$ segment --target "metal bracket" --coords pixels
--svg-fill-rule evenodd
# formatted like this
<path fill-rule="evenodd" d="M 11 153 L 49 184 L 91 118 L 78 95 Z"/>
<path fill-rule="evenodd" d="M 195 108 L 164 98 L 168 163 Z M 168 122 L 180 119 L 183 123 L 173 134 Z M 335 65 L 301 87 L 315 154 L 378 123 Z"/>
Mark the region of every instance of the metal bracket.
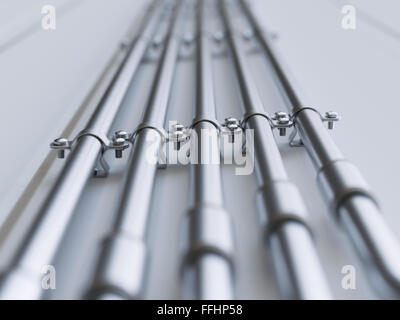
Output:
<path fill-rule="evenodd" d="M 190 132 L 199 122 L 208 122 L 214 125 L 217 129 L 220 136 L 228 136 L 229 143 L 234 143 L 237 135 L 242 134 L 248 120 L 254 116 L 260 116 L 267 119 L 272 129 L 278 129 L 281 136 L 286 136 L 287 129 L 294 127 L 289 137 L 289 145 L 292 147 L 299 147 L 304 145 L 301 139 L 295 140 L 298 134 L 298 130 L 296 126 L 296 119 L 299 113 L 305 110 L 310 110 L 316 112 L 320 117 L 322 122 L 327 122 L 330 130 L 334 129 L 334 123 L 340 120 L 340 115 L 336 112 L 332 111 L 326 112 L 323 116 L 316 108 L 304 107 L 290 115 L 285 112 L 277 112 L 271 117 L 264 113 L 253 113 L 245 115 L 242 121 L 232 117 L 226 118 L 224 123 L 220 124 L 217 120 L 209 119 L 194 119 L 190 127 L 185 126 L 179 123 L 173 124 L 168 132 L 164 130 L 146 124 L 142 124 L 137 127 L 134 132 L 130 134 L 122 130 L 116 131 L 109 141 L 107 137 L 101 137 L 87 130 L 83 130 L 72 140 L 61 138 L 56 139 L 49 145 L 52 149 L 57 150 L 57 157 L 61 159 L 65 157 L 65 150 L 71 150 L 74 144 L 83 137 L 90 136 L 98 140 L 102 147 L 101 153 L 94 170 L 95 177 L 106 177 L 109 172 L 109 166 L 104 157 L 104 153 L 109 150 L 115 150 L 115 158 L 122 158 L 123 151 L 128 148 L 131 143 L 133 145 L 137 135 L 142 129 L 152 129 L 157 131 L 160 135 L 162 139 L 159 156 L 162 161 L 157 167 L 165 169 L 167 165 L 166 158 L 161 151 L 165 143 L 174 142 L 174 150 L 179 151 L 182 145 L 190 141 L 191 136 Z M 243 142 L 242 151 L 245 155 L 246 149 L 246 143 Z"/>
<path fill-rule="evenodd" d="M 279 130 L 280 136 L 286 136 L 287 129 L 292 127 L 294 124 L 293 120 L 291 120 L 291 117 L 285 112 L 275 112 L 274 116 L 270 119 L 272 119 L 273 129 L 276 128 Z"/>
<path fill-rule="evenodd" d="M 234 143 L 235 141 L 235 136 L 240 135 L 242 134 L 242 130 L 241 123 L 238 119 L 231 117 L 225 119 L 225 121 L 222 125 L 221 135 L 227 135 L 229 143 Z"/>
<path fill-rule="evenodd" d="M 268 120 L 272 129 L 278 129 L 280 133 L 280 136 L 286 136 L 286 132 L 288 128 L 291 128 L 294 124 L 294 123 L 290 116 L 285 112 L 275 112 L 275 113 L 272 117 L 264 113 L 254 112 L 256 113 L 252 113 L 245 115 L 245 116 L 241 123 L 242 128 L 244 129 L 247 122 L 251 117 L 255 116 L 259 116 L 263 117 Z"/>
<path fill-rule="evenodd" d="M 179 51 L 179 55 L 178 59 L 183 61 L 187 60 L 191 60 L 195 58 L 196 54 L 196 53 L 195 49 L 197 44 L 198 35 L 197 33 L 187 32 L 186 34 L 176 36 L 181 40 L 181 45 Z"/>
<path fill-rule="evenodd" d="M 109 172 L 109 167 L 108 163 L 104 160 L 104 153 L 109 150 L 115 150 L 115 158 L 122 158 L 123 151 L 129 147 L 128 134 L 124 131 L 116 131 L 112 137 L 111 141 L 105 137 L 101 137 L 85 129 L 79 133 L 73 140 L 69 140 L 65 138 L 59 138 L 54 140 L 50 145 L 51 149 L 57 150 L 57 157 L 61 159 L 65 158 L 65 150 L 71 150 L 74 144 L 81 138 L 86 136 L 90 136 L 98 140 L 101 145 L 102 149 L 97 163 L 94 170 L 94 175 L 97 177 L 106 177 Z"/>
<path fill-rule="evenodd" d="M 299 138 L 297 141 L 295 139 L 298 134 L 298 130 L 296 126 L 293 126 L 293 130 L 290 135 L 289 138 L 289 146 L 294 147 L 302 147 L 304 145 L 300 137 Z"/>
<path fill-rule="evenodd" d="M 181 145 L 185 143 L 190 140 L 190 136 L 189 132 L 190 128 L 178 123 L 174 124 L 173 124 L 168 132 L 168 135 L 167 142 L 173 142 L 174 144 L 174 150 L 178 151 L 181 149 Z"/>
<path fill-rule="evenodd" d="M 333 111 L 330 111 L 326 112 L 323 116 L 317 109 L 310 107 L 304 107 L 297 110 L 297 111 L 292 114 L 290 118 L 293 123 L 294 128 L 289 138 L 289 145 L 292 147 L 300 147 L 304 145 L 300 137 L 297 141 L 295 139 L 298 134 L 299 136 L 298 130 L 295 124 L 296 120 L 297 117 L 299 113 L 305 110 L 310 110 L 316 112 L 320 117 L 322 122 L 327 122 L 328 124 L 328 129 L 333 131 L 334 127 L 334 123 L 340 121 L 341 118 L 337 112 Z"/>

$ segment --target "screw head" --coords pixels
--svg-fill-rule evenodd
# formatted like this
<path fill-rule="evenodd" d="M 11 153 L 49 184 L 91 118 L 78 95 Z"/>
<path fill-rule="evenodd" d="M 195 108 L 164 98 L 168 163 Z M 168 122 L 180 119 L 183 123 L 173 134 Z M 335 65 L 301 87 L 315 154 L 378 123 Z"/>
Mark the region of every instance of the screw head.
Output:
<path fill-rule="evenodd" d="M 125 141 L 125 139 L 123 138 L 117 138 L 113 140 L 113 145 L 116 146 L 120 146 L 124 145 Z"/>
<path fill-rule="evenodd" d="M 173 125 L 172 126 L 172 131 L 175 133 L 179 132 L 182 133 L 183 133 L 183 132 L 185 128 L 185 126 L 180 124 L 175 124 Z"/>
<path fill-rule="evenodd" d="M 184 132 L 182 131 L 175 131 L 173 134 L 174 137 L 177 138 L 181 138 L 184 134 Z"/>
<path fill-rule="evenodd" d="M 157 36 L 153 39 L 152 44 L 153 46 L 157 48 L 158 47 L 161 45 L 162 41 L 162 37 L 161 36 Z"/>
<path fill-rule="evenodd" d="M 187 45 L 192 43 L 194 39 L 193 35 L 190 33 L 186 33 L 183 38 L 184 43 L 187 44 Z"/>
<path fill-rule="evenodd" d="M 244 31 L 242 35 L 244 36 L 242 37 L 246 40 L 250 40 L 253 37 L 254 33 L 252 29 L 248 29 Z"/>
<path fill-rule="evenodd" d="M 65 146 L 67 145 L 69 141 L 67 139 L 63 138 L 59 138 L 54 140 L 54 144 L 58 146 Z"/>
<path fill-rule="evenodd" d="M 275 115 L 277 119 L 281 118 L 285 118 L 289 116 L 288 115 L 286 112 L 280 111 L 279 112 L 275 112 Z"/>
<path fill-rule="evenodd" d="M 325 113 L 326 118 L 332 119 L 336 119 L 340 116 L 339 115 L 338 113 L 333 111 L 330 111 Z"/>
<path fill-rule="evenodd" d="M 230 125 L 239 125 L 239 120 L 235 118 L 231 117 L 225 119 L 225 123 L 227 126 Z"/>
<path fill-rule="evenodd" d="M 122 138 L 126 140 L 129 139 L 129 135 L 126 131 L 122 130 L 118 130 L 120 131 L 116 131 L 114 135 L 114 136 L 117 140 L 117 138 Z"/>
<path fill-rule="evenodd" d="M 278 118 L 279 125 L 280 124 L 288 124 L 290 120 L 289 117 L 285 116 L 286 117 L 282 117 Z"/>
<path fill-rule="evenodd" d="M 230 130 L 230 131 L 234 131 L 238 129 L 240 124 L 239 120 L 235 118 L 231 117 L 227 118 L 225 120 L 224 126 L 225 124 L 226 128 Z"/>
<path fill-rule="evenodd" d="M 239 124 L 233 123 L 229 124 L 228 123 L 227 128 L 232 131 L 233 131 L 237 129 L 238 129 L 239 126 L 237 125 Z"/>
<path fill-rule="evenodd" d="M 224 38 L 224 32 L 220 30 L 220 31 L 215 32 L 213 36 L 214 40 L 217 42 L 221 42 Z"/>

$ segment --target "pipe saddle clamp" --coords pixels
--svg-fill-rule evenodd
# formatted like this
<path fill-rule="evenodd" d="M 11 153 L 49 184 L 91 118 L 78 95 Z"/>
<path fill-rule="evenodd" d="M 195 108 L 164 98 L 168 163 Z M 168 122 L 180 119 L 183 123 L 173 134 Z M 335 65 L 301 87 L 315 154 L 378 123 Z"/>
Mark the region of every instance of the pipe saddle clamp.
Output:
<path fill-rule="evenodd" d="M 103 153 L 108 150 L 115 150 L 115 158 L 122 158 L 122 153 L 125 149 L 129 148 L 129 134 L 122 130 L 116 131 L 112 137 L 110 142 L 106 137 L 102 137 L 98 135 L 87 130 L 82 130 L 73 140 L 69 140 L 65 138 L 58 138 L 50 143 L 50 148 L 58 151 L 58 158 L 63 159 L 65 156 L 65 150 L 71 150 L 74 144 L 80 139 L 86 136 L 92 137 L 98 140 L 101 145 L 102 145 Z"/>

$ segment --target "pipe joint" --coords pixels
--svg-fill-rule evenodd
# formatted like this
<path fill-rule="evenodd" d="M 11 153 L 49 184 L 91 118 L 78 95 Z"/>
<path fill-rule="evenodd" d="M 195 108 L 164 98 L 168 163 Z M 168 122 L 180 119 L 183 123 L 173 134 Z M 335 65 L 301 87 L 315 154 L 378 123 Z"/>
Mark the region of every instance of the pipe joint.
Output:
<path fill-rule="evenodd" d="M 145 242 L 141 239 L 124 234 L 118 234 L 107 239 L 104 244 L 104 248 L 99 264 L 100 268 L 96 274 L 94 284 L 91 290 L 90 296 L 99 296 L 108 293 L 115 293 L 126 299 L 137 299 L 142 298 L 143 292 L 143 279 L 145 279 L 146 267 L 148 256 L 148 250 Z"/>
<path fill-rule="evenodd" d="M 223 209 L 215 207 L 197 207 L 190 210 L 184 222 L 184 244 L 183 253 L 184 257 L 183 261 L 184 265 L 192 264 L 198 259 L 204 255 L 209 254 L 214 254 L 226 259 L 229 264 L 233 267 L 234 245 L 231 219 L 227 212 Z"/>
<path fill-rule="evenodd" d="M 370 188 L 357 167 L 349 161 L 344 159 L 340 159 L 326 163 L 319 171 L 317 177 L 317 181 L 323 192 L 332 212 L 338 217 L 339 217 L 338 213 L 341 206 L 345 200 L 355 195 L 362 195 L 372 200 L 377 205 L 378 205 L 377 201 Z"/>
<path fill-rule="evenodd" d="M 299 191 L 293 183 L 282 180 L 276 180 L 265 184 L 260 188 L 257 197 L 257 201 L 260 208 L 259 212 L 267 212 L 267 216 L 260 216 L 260 220 L 266 229 L 265 234 L 267 238 L 268 238 L 280 228 L 287 223 L 298 223 L 304 226 L 312 234 L 311 228 L 307 221 L 307 211 Z"/>

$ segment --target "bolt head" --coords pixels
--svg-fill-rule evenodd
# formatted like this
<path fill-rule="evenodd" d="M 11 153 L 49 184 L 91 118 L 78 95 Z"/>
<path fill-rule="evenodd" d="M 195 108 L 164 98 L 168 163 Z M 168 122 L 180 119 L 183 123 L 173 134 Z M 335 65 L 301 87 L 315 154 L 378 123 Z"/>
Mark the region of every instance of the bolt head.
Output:
<path fill-rule="evenodd" d="M 185 126 L 178 124 L 174 124 L 176 125 L 172 125 L 171 130 L 169 134 L 170 138 L 174 140 L 175 142 L 180 141 L 184 138 L 185 134 Z"/>
<path fill-rule="evenodd" d="M 175 132 L 183 132 L 185 128 L 185 126 L 180 124 L 174 124 L 172 127 L 172 131 Z"/>
<path fill-rule="evenodd" d="M 340 116 L 339 115 L 338 113 L 333 111 L 328 111 L 330 112 L 326 112 L 326 115 L 325 113 L 326 118 L 332 119 L 336 119 Z"/>
<path fill-rule="evenodd" d="M 233 123 L 230 124 L 229 123 L 226 127 L 230 130 L 233 131 L 237 129 L 238 129 L 239 126 L 237 124 Z"/>
<path fill-rule="evenodd" d="M 126 131 L 122 130 L 118 130 L 120 131 L 116 131 L 115 134 L 115 138 L 122 138 L 126 140 L 129 138 L 129 134 Z"/>
<path fill-rule="evenodd" d="M 285 116 L 286 117 L 282 117 L 278 118 L 279 125 L 280 124 L 288 124 L 290 120 L 289 117 Z"/>
<path fill-rule="evenodd" d="M 190 33 L 186 33 L 183 38 L 183 39 L 186 44 L 189 44 L 193 42 L 194 38 L 192 34 Z"/>
<path fill-rule="evenodd" d="M 253 37 L 254 33 L 252 29 L 247 29 L 249 30 L 245 30 L 243 33 L 243 36 L 245 40 L 249 40 Z"/>
<path fill-rule="evenodd" d="M 281 111 L 279 112 L 275 112 L 275 115 L 277 119 L 281 118 L 285 118 L 289 116 L 288 115 L 286 112 Z"/>
<path fill-rule="evenodd" d="M 117 138 L 113 140 L 113 144 L 116 146 L 121 146 L 125 143 L 125 139 L 123 138 Z"/>
<path fill-rule="evenodd" d="M 54 144 L 55 144 L 59 146 L 65 146 L 67 145 L 69 141 L 67 139 L 63 138 L 59 138 L 54 140 Z"/>
<path fill-rule="evenodd" d="M 224 36 L 224 35 L 223 31 L 218 31 L 214 33 L 213 37 L 215 41 L 220 42 L 223 40 Z"/>
<path fill-rule="evenodd" d="M 161 45 L 162 41 L 162 37 L 161 36 L 157 36 L 153 39 L 153 43 L 152 43 L 154 47 L 157 47 Z"/>
<path fill-rule="evenodd" d="M 238 119 L 231 117 L 227 118 L 225 120 L 225 125 L 227 126 L 234 125 L 239 126 L 239 122 L 240 123 Z"/>
<path fill-rule="evenodd" d="M 173 134 L 175 134 L 175 136 L 183 136 L 184 135 L 183 131 L 177 131 Z"/>

